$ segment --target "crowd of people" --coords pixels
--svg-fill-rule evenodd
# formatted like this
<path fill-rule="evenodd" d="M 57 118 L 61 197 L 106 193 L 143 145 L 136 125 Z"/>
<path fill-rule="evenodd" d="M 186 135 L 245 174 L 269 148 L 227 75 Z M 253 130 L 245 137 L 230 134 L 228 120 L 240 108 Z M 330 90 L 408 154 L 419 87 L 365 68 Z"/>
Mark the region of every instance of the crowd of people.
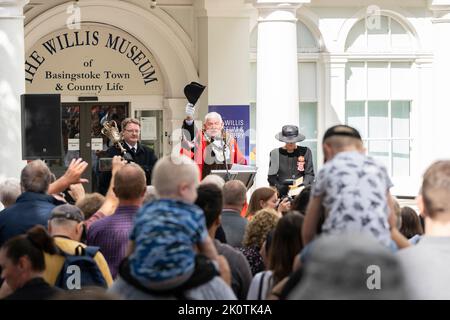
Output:
<path fill-rule="evenodd" d="M 424 175 L 418 201 L 419 213 L 408 207 L 401 208 L 388 190 L 393 186 L 385 168 L 365 153 L 362 138 L 356 129 L 343 125 L 332 126 L 325 132 L 322 143 L 326 162 L 315 176 L 312 166 L 311 151 L 295 145 L 303 139 L 295 126 L 286 126 L 276 137 L 287 144 L 279 150 L 279 167 L 269 175 L 271 186 L 254 189 L 248 200 L 246 186 L 238 180 L 225 181 L 218 176 L 204 175 L 214 167 L 202 161 L 196 161 L 196 147 L 204 149 L 206 141 L 223 133 L 221 119 L 214 114 L 208 116 L 214 130 L 196 131 L 200 144 L 193 140 L 185 140 L 190 156 L 175 154 L 161 158 L 152 167 L 151 174 L 136 163 L 129 163 L 118 155 L 114 156 L 105 196 L 84 192 L 81 176 L 88 164 L 80 159 L 72 161 L 64 175 L 55 180 L 46 164 L 39 160 L 29 162 L 24 168 L 19 179 L 7 179 L 0 184 L 0 200 L 5 208 L 0 213 L 0 299 L 152 299 L 235 300 L 300 299 L 450 299 L 450 273 L 446 270 L 450 241 L 450 161 L 439 161 L 430 166 Z M 283 179 L 303 177 L 306 186 L 293 200 L 283 194 Z M 232 162 L 244 162 L 237 150 L 224 153 L 224 145 L 217 144 L 215 148 Z M 69 204 L 60 194 L 68 188 L 75 202 Z M 125 125 L 138 126 L 129 133 L 137 140 L 139 124 L 132 121 Z M 271 160 L 276 158 L 274 149 Z"/>

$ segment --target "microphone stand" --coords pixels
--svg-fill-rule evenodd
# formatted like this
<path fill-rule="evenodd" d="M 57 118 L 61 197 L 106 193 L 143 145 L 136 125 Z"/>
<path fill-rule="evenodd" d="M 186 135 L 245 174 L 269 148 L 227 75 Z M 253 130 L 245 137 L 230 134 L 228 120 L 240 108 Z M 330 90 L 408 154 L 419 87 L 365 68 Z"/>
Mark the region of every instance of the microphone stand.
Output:
<path fill-rule="evenodd" d="M 231 175 L 229 172 L 227 160 L 225 149 L 227 145 L 226 143 L 226 139 L 225 132 L 222 128 L 222 138 L 223 150 L 222 150 L 224 158 L 225 167 L 226 171 L 225 182 L 227 182 L 231 180 Z M 231 154 L 231 149 L 230 151 L 230 156 Z"/>

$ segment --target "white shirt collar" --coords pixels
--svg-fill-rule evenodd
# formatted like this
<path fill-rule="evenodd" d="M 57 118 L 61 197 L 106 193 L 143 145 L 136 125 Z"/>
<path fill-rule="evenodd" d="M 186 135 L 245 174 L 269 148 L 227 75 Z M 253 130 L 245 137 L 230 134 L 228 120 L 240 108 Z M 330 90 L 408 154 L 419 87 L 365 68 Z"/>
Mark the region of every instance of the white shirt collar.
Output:
<path fill-rule="evenodd" d="M 133 146 L 132 146 L 126 142 L 125 141 L 126 145 L 130 148 L 129 149 L 135 148 L 136 152 L 137 150 L 138 144 L 137 143 Z"/>

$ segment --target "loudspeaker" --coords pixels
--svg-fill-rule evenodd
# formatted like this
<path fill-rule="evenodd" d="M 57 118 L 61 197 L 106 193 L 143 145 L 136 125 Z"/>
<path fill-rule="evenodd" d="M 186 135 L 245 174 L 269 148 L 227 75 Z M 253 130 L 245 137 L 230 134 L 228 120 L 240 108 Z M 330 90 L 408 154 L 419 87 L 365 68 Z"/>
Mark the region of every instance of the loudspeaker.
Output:
<path fill-rule="evenodd" d="M 61 98 L 60 94 L 23 94 L 21 98 L 22 142 L 22 156 L 23 160 L 45 159 L 61 159 L 63 156 L 62 148 L 61 115 Z"/>

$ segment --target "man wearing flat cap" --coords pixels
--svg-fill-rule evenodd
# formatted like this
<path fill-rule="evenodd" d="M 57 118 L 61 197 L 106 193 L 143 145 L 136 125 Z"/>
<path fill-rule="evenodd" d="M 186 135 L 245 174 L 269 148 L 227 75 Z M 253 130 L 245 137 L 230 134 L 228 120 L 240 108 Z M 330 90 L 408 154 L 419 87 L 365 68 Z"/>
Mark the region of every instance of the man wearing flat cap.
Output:
<path fill-rule="evenodd" d="M 282 131 L 276 134 L 275 138 L 280 141 L 286 144 L 282 147 L 273 149 L 270 154 L 270 162 L 268 178 L 269 184 L 276 187 L 279 191 L 285 187 L 284 182 L 288 179 L 293 179 L 295 180 L 303 177 L 303 184 L 306 186 L 311 184 L 314 180 L 314 172 L 312 154 L 311 150 L 307 147 L 297 145 L 297 142 L 302 142 L 305 138 L 305 136 L 299 132 L 298 127 L 294 125 L 286 125 L 282 127 Z"/>

